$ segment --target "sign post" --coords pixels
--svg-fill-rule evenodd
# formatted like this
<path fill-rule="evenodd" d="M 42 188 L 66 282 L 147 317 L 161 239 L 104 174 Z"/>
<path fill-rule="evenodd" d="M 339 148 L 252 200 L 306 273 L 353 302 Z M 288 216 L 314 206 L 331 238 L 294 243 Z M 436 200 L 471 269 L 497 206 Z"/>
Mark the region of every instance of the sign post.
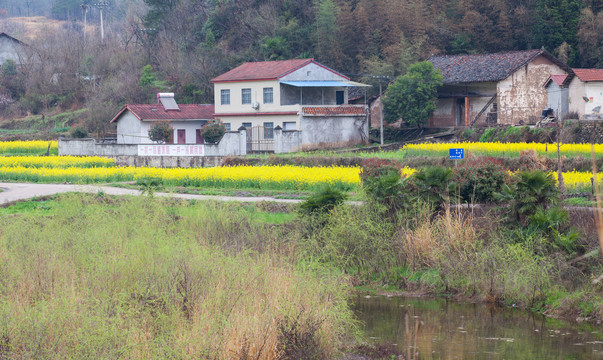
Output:
<path fill-rule="evenodd" d="M 459 166 L 458 165 L 458 160 L 460 160 L 464 159 L 464 149 L 462 148 L 452 148 L 450 149 L 449 150 L 449 159 L 451 160 L 455 160 L 455 167 Z"/>

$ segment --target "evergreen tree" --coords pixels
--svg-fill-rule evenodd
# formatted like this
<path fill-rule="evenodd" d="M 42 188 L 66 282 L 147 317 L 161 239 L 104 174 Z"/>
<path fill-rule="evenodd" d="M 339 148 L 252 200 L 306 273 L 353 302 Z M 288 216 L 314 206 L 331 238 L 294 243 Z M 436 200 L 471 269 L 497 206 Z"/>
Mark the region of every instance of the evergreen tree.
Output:
<path fill-rule="evenodd" d="M 577 36 L 578 26 L 582 4 L 582 0 L 538 0 L 533 24 L 533 28 L 536 44 L 543 46 L 550 51 L 556 49 L 565 42 L 572 48 L 568 56 L 570 65 L 574 65 L 578 54 L 576 52 L 578 40 Z"/>

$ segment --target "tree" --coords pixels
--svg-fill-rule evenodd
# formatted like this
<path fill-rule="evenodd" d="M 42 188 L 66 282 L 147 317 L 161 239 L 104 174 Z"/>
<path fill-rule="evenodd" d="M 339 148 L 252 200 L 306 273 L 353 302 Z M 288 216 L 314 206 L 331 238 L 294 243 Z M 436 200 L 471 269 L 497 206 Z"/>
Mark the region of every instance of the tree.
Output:
<path fill-rule="evenodd" d="M 173 134 L 174 130 L 172 126 L 169 122 L 165 121 L 158 121 L 152 125 L 148 131 L 149 136 L 150 140 L 159 143 L 171 143 L 173 140 Z"/>
<path fill-rule="evenodd" d="M 424 61 L 416 63 L 410 66 L 406 75 L 398 77 L 394 83 L 390 85 L 384 95 L 383 102 L 385 116 L 385 120 L 389 123 L 395 122 L 401 117 L 407 125 L 416 125 L 420 127 L 424 125 L 429 119 L 435 110 L 437 103 L 437 93 L 438 87 L 442 85 L 443 78 L 439 70 L 434 68 L 432 63 Z"/>

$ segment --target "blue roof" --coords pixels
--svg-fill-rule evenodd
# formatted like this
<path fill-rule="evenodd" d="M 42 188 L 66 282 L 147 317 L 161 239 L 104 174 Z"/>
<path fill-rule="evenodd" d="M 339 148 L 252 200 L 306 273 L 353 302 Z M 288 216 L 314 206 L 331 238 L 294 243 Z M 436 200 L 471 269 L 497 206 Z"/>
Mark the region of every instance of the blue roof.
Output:
<path fill-rule="evenodd" d="M 363 86 L 367 86 L 367 85 L 350 81 L 345 82 L 341 81 L 280 81 L 280 83 L 297 87 L 350 87 Z"/>

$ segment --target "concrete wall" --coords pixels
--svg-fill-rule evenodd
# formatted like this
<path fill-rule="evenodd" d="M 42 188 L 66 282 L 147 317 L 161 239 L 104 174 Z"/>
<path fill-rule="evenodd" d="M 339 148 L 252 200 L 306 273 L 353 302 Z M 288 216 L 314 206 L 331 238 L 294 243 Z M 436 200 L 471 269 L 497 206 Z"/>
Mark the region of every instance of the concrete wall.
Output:
<path fill-rule="evenodd" d="M 548 104 L 548 94 L 547 89 L 542 86 L 551 74 L 564 74 L 565 71 L 542 56 L 538 56 L 531 62 L 517 70 L 507 78 L 499 82 L 497 87 L 498 93 L 498 123 L 505 124 L 517 124 L 521 121 L 528 123 L 535 123 Z"/>
<path fill-rule="evenodd" d="M 279 80 L 284 81 L 315 81 L 328 80 L 343 81 L 348 80 L 321 66 L 313 63 L 311 63 L 285 76 L 284 76 Z"/>
<path fill-rule="evenodd" d="M 302 140 L 301 131 L 291 131 L 275 129 L 274 134 L 275 141 L 274 148 L 275 153 L 283 153 L 300 151 L 302 148 Z"/>
<path fill-rule="evenodd" d="M 595 119 L 603 116 L 603 82 L 582 82 L 578 77 L 574 77 L 569 86 L 569 111 L 578 113 L 580 119 L 589 118 Z M 585 102 L 584 97 L 586 97 L 589 101 Z M 592 103 L 590 100 L 592 97 Z"/>
<path fill-rule="evenodd" d="M 252 127 L 259 126 L 263 126 L 264 122 L 272 122 L 274 125 L 274 127 L 279 126 L 284 127 L 283 122 L 296 122 L 296 128 L 299 129 L 299 117 L 297 114 L 297 110 L 298 112 L 300 107 L 296 106 L 296 114 L 290 115 L 268 115 L 246 116 L 217 116 L 215 117 L 224 123 L 230 124 L 231 131 L 235 131 L 239 129 L 244 123 L 251 123 Z"/>
<path fill-rule="evenodd" d="M 553 109 L 555 115 L 558 119 L 562 119 L 568 114 L 569 108 L 569 89 L 566 87 L 561 87 L 554 82 L 555 81 L 550 81 L 547 87 L 548 94 L 548 98 L 547 107 Z"/>
<path fill-rule="evenodd" d="M 155 122 L 151 121 L 141 121 L 133 114 L 130 111 L 126 111 L 117 122 L 117 144 L 153 144 L 148 135 L 148 131 Z M 176 144 L 178 139 L 177 134 L 178 129 L 185 129 L 186 144 L 196 144 L 196 130 L 201 128 L 207 121 L 203 120 L 199 120 L 197 121 L 171 121 L 170 123 L 174 130 L 173 136 L 174 142 Z"/>
<path fill-rule="evenodd" d="M 221 156 L 188 157 L 168 156 L 144 157 L 142 156 L 108 156 L 114 159 L 117 166 L 155 167 L 166 168 L 176 168 L 213 167 L 221 165 L 225 157 Z"/>
<path fill-rule="evenodd" d="M 148 128 L 146 134 L 142 135 L 142 122 L 135 116 L 130 111 L 126 111 L 119 119 L 117 122 L 117 144 L 129 144 L 152 143 L 148 137 Z"/>
<path fill-rule="evenodd" d="M 105 156 L 109 157 L 124 156 L 133 156 L 138 157 L 138 144 L 121 144 L 97 143 L 95 139 L 90 138 L 84 139 L 80 139 L 60 138 L 58 151 L 61 156 L 71 155 L 74 156 Z M 243 130 L 239 132 L 227 132 L 218 144 L 204 144 L 204 156 L 211 157 L 219 156 L 246 155 L 247 135 L 247 131 Z M 139 156 L 145 158 L 149 158 L 153 156 Z M 187 157 L 177 157 L 181 159 Z M 181 160 L 186 162 L 191 160 Z"/>
<path fill-rule="evenodd" d="M 300 116 L 301 126 L 301 142 L 303 147 L 318 147 L 323 146 L 334 147 L 347 145 L 365 143 L 368 139 L 368 120 L 366 115 L 364 116 Z"/>
<path fill-rule="evenodd" d="M 0 65 L 2 65 L 5 61 L 9 59 L 13 60 L 17 64 L 22 64 L 21 58 L 24 53 L 24 46 L 21 44 L 5 36 L 0 36 Z"/>

